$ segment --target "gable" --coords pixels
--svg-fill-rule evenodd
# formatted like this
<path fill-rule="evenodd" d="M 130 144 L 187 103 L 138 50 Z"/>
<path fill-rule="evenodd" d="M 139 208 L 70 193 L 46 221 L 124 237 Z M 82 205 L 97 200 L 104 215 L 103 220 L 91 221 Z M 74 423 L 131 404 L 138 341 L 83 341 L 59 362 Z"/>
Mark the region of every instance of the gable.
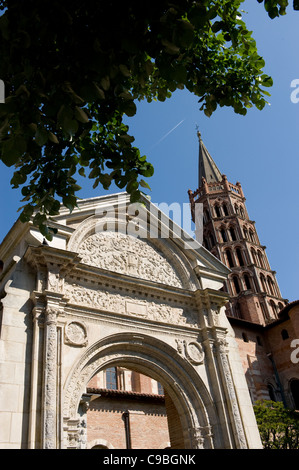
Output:
<path fill-rule="evenodd" d="M 78 249 L 78 253 L 82 263 L 120 273 L 176 287 L 183 287 L 182 283 L 176 271 L 160 248 L 154 247 L 152 243 L 148 240 L 135 237 L 119 232 L 106 231 L 92 234 L 82 241 Z"/>

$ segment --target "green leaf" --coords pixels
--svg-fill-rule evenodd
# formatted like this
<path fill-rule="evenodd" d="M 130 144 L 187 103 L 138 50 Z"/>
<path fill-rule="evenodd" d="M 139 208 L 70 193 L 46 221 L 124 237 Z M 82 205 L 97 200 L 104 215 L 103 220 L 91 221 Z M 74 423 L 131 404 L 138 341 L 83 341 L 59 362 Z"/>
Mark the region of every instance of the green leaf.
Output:
<path fill-rule="evenodd" d="M 122 107 L 123 112 L 129 117 L 131 117 L 135 115 L 137 111 L 137 109 L 136 104 L 132 101 L 127 101 Z"/>
<path fill-rule="evenodd" d="M 21 222 L 28 222 L 33 214 L 34 210 L 33 206 L 29 205 L 26 205 L 23 210 L 19 217 Z"/>
<path fill-rule="evenodd" d="M 122 74 L 126 77 L 130 77 L 131 75 L 131 73 L 127 66 L 123 64 L 121 64 L 120 63 L 119 68 Z"/>
<path fill-rule="evenodd" d="M 42 127 L 39 127 L 36 132 L 35 135 L 35 142 L 40 146 L 44 146 L 46 143 L 48 139 L 48 131 Z"/>
<path fill-rule="evenodd" d="M 140 191 L 138 190 L 133 190 L 130 194 L 130 201 L 131 203 L 138 202 L 140 201 L 141 195 Z"/>
<path fill-rule="evenodd" d="M 103 90 L 108 91 L 110 87 L 110 80 L 109 76 L 106 76 L 102 78 L 101 77 L 100 84 L 103 89 Z"/>
<path fill-rule="evenodd" d="M 139 169 L 141 174 L 146 177 L 150 177 L 153 176 L 154 172 L 154 167 L 149 163 L 147 163 L 147 164 L 140 167 Z"/>
<path fill-rule="evenodd" d="M 72 211 L 77 204 L 77 198 L 73 195 L 67 195 L 62 198 L 63 205 L 68 208 L 71 213 Z"/>
<path fill-rule="evenodd" d="M 261 77 L 262 83 L 263 86 L 268 87 L 272 87 L 273 85 L 273 79 L 269 76 L 265 74 L 264 73 Z"/>
<path fill-rule="evenodd" d="M 25 183 L 27 179 L 27 175 L 19 171 L 15 172 L 10 182 L 13 187 L 16 188 L 20 185 Z"/>
<path fill-rule="evenodd" d="M 143 187 L 151 190 L 151 189 L 148 183 L 146 182 L 142 179 L 141 181 L 140 179 L 139 185 Z"/>
<path fill-rule="evenodd" d="M 137 181 L 135 180 L 133 180 L 129 182 L 126 187 L 126 191 L 129 193 L 131 193 L 137 190 L 138 190 L 138 186 L 139 186 Z"/>
<path fill-rule="evenodd" d="M 9 167 L 12 166 L 18 162 L 21 156 L 25 153 L 27 148 L 27 144 L 24 138 L 18 135 L 11 137 L 7 140 L 3 142 L 2 147 L 2 156 L 1 158 L 4 164 Z"/>
<path fill-rule="evenodd" d="M 194 27 L 189 21 L 183 20 L 179 20 L 178 27 L 175 35 L 176 41 L 179 45 L 185 48 L 186 48 L 190 47 L 194 39 Z"/>
<path fill-rule="evenodd" d="M 77 106 L 75 108 L 74 117 L 79 121 L 83 123 L 85 123 L 89 122 L 89 118 L 85 111 Z"/>
<path fill-rule="evenodd" d="M 112 179 L 111 175 L 107 174 L 102 174 L 99 176 L 99 180 L 103 186 L 103 188 L 107 190 L 110 187 Z"/>
<path fill-rule="evenodd" d="M 165 46 L 165 50 L 168 54 L 175 55 L 179 53 L 180 52 L 180 48 L 176 45 L 173 43 L 172 43 L 166 39 L 162 39 L 162 45 Z"/>
<path fill-rule="evenodd" d="M 48 139 L 52 142 L 56 144 L 60 143 L 59 142 L 57 136 L 50 131 L 48 133 Z"/>
<path fill-rule="evenodd" d="M 79 126 L 77 121 L 74 119 L 70 119 L 66 117 L 63 122 L 62 124 L 62 128 L 64 132 L 72 136 L 75 135 L 78 130 Z"/>

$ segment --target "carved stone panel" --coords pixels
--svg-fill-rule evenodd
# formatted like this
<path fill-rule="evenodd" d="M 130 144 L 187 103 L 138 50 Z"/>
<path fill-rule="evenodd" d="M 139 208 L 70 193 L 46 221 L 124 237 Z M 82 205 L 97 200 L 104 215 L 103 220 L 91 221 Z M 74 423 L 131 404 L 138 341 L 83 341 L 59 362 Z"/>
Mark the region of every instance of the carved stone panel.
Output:
<path fill-rule="evenodd" d="M 65 286 L 65 296 L 70 303 L 82 306 L 88 306 L 103 311 L 145 318 L 156 321 L 180 325 L 186 325 L 198 328 L 196 311 L 184 304 L 178 305 L 173 301 L 166 302 L 156 299 L 146 300 L 143 296 L 136 293 L 131 296 L 129 294 L 125 295 L 109 289 L 101 290 L 89 288 L 76 283 L 70 284 L 66 281 Z"/>
<path fill-rule="evenodd" d="M 203 363 L 204 359 L 204 352 L 202 347 L 201 344 L 196 341 L 187 342 L 187 341 L 179 339 L 176 339 L 177 346 L 177 350 L 180 355 L 184 357 L 191 363 L 194 365 L 198 365 Z"/>
<path fill-rule="evenodd" d="M 86 346 L 88 341 L 87 340 L 87 333 L 86 326 L 81 322 L 75 321 L 71 321 L 73 322 L 68 323 L 65 328 L 65 343 L 74 346 Z"/>
<path fill-rule="evenodd" d="M 182 283 L 175 270 L 166 258 L 162 251 L 155 247 L 147 240 L 128 235 L 121 233 L 107 231 L 96 233 L 90 236 L 82 242 L 79 248 L 79 255 L 84 263 L 119 273 L 125 274 L 160 283 L 177 287 L 182 287 Z"/>

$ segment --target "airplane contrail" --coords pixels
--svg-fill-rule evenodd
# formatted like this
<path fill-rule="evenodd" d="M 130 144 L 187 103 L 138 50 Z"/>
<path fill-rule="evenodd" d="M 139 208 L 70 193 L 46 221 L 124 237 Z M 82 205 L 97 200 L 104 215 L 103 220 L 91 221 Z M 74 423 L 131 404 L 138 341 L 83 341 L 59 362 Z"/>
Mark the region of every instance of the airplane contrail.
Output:
<path fill-rule="evenodd" d="M 161 142 L 171 133 L 182 123 L 183 123 L 185 119 L 183 119 L 162 137 L 157 143 L 152 146 L 152 148 L 156 146 Z"/>

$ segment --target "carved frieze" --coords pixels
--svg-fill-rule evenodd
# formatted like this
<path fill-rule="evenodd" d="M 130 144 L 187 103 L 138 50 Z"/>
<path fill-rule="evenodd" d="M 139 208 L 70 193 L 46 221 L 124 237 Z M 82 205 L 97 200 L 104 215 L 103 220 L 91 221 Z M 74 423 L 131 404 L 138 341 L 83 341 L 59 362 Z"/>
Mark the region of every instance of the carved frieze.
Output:
<path fill-rule="evenodd" d="M 157 299 L 150 300 L 146 300 L 140 295 L 135 293 L 134 297 L 129 295 L 124 295 L 114 291 L 106 289 L 104 290 L 92 289 L 75 283 L 71 284 L 65 282 L 65 296 L 70 303 L 82 306 L 89 306 L 98 309 L 102 311 L 106 311 L 150 319 L 151 320 L 180 325 L 186 325 L 194 327 L 198 327 L 196 316 L 196 312 L 184 305 L 178 306 L 174 301 L 162 302 Z"/>
<path fill-rule="evenodd" d="M 126 274 L 144 279 L 153 281 L 176 287 L 182 287 L 182 283 L 175 270 L 167 259 L 162 251 L 152 245 L 150 241 L 121 233 L 106 231 L 92 234 L 82 242 L 79 248 L 79 255 L 84 263 L 119 273 Z"/>

